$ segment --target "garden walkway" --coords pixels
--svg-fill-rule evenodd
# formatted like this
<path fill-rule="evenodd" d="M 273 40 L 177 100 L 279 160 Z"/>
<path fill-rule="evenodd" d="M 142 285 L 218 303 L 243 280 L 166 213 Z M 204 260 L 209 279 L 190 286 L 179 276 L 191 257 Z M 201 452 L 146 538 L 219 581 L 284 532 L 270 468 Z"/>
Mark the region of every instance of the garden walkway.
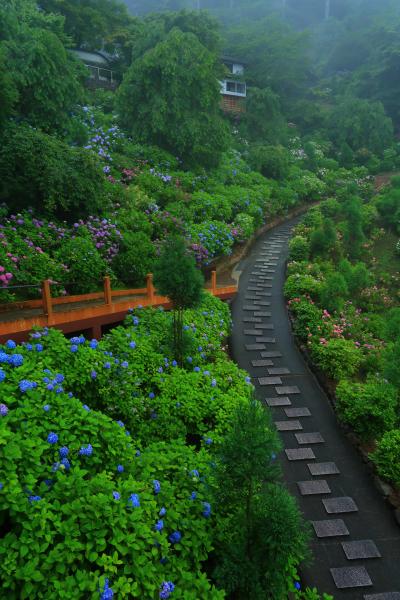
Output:
<path fill-rule="evenodd" d="M 234 325 L 231 342 L 233 355 L 239 365 L 250 372 L 259 398 L 271 407 L 273 418 L 281 435 L 284 449 L 281 456 L 284 475 L 288 488 L 297 498 L 305 517 L 312 525 L 312 538 L 313 564 L 301 570 L 304 583 L 331 594 L 338 600 L 400 600 L 400 530 L 391 511 L 375 487 L 366 466 L 337 423 L 333 410 L 327 397 L 308 368 L 293 339 L 282 290 L 285 278 L 285 264 L 291 230 L 298 219 L 275 228 L 259 239 L 253 247 L 251 254 L 235 268 L 241 272 L 238 293 L 231 308 Z"/>

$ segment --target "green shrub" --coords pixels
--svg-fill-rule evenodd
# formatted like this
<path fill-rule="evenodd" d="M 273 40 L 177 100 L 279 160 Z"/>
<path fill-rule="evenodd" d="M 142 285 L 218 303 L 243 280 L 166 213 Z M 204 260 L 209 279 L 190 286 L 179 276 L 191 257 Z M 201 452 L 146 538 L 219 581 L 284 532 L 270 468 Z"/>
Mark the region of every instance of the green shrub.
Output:
<path fill-rule="evenodd" d="M 287 298 L 290 299 L 305 295 L 309 295 L 314 298 L 319 296 L 322 286 L 321 282 L 311 275 L 307 274 L 298 274 L 290 275 L 287 279 L 284 288 L 284 293 Z"/>
<path fill-rule="evenodd" d="M 297 336 L 304 341 L 307 341 L 311 335 L 323 335 L 323 329 L 322 310 L 312 303 L 307 299 L 300 299 L 298 300 L 293 300 L 289 302 L 289 306 L 295 317 L 294 331 Z"/>
<path fill-rule="evenodd" d="M 89 238 L 81 237 L 77 237 L 66 241 L 56 253 L 56 257 L 60 263 L 64 263 L 69 269 L 65 276 L 66 284 L 76 293 L 87 293 L 95 291 L 101 287 L 103 277 L 108 273 L 108 266 L 97 250 L 94 244 Z"/>
<path fill-rule="evenodd" d="M 238 230 L 237 237 L 238 241 L 244 241 L 249 239 L 253 234 L 255 230 L 255 220 L 252 216 L 245 213 L 240 213 L 236 215 L 233 225 L 234 229 Z"/>
<path fill-rule="evenodd" d="M 208 251 L 209 258 L 212 258 L 223 255 L 231 255 L 234 239 L 231 226 L 223 222 L 217 221 L 204 221 L 203 223 L 190 225 L 187 228 L 187 234 L 188 238 L 191 242 L 203 245 Z"/>
<path fill-rule="evenodd" d="M 323 343 L 313 343 L 312 348 L 312 356 L 318 366 L 330 377 L 337 380 L 354 375 L 357 371 L 361 364 L 363 359 L 361 351 L 357 348 L 352 340 L 340 339 L 333 338 Z"/>
<path fill-rule="evenodd" d="M 339 311 L 343 308 L 344 301 L 348 296 L 348 289 L 345 278 L 338 272 L 334 272 L 327 275 L 325 282 L 321 287 L 321 294 L 320 294 L 322 306 L 330 312 Z"/>
<path fill-rule="evenodd" d="M 155 248 L 150 239 L 145 233 L 141 232 L 133 233 L 127 231 L 124 235 L 123 240 L 118 253 L 112 263 L 112 267 L 119 280 L 128 285 L 139 287 L 144 285 L 146 274 L 152 272 L 155 258 Z"/>
<path fill-rule="evenodd" d="M 90 153 L 83 149 L 72 148 L 56 138 L 24 125 L 10 124 L 4 134 L 0 148 L 0 200 L 5 201 L 14 211 L 32 207 L 36 208 L 39 214 L 45 212 L 59 217 L 71 219 L 99 212 L 104 206 L 105 189 L 103 185 L 104 176 L 100 167 Z"/>
<path fill-rule="evenodd" d="M 378 442 L 376 450 L 369 456 L 376 466 L 379 475 L 385 479 L 393 483 L 395 486 L 400 487 L 400 429 L 398 428 L 385 432 L 381 439 Z"/>
<path fill-rule="evenodd" d="M 250 163 L 253 169 L 261 172 L 266 177 L 279 180 L 285 179 L 289 172 L 289 153 L 287 149 L 280 145 L 274 146 L 254 145 L 250 151 Z"/>
<path fill-rule="evenodd" d="M 395 425 L 397 421 L 397 414 L 398 402 L 396 389 L 392 386 L 386 383 L 375 381 L 364 383 L 356 383 L 348 381 L 341 381 L 338 386 L 336 392 L 338 401 L 337 406 L 338 413 L 343 421 L 351 426 L 360 438 L 364 440 L 368 440 L 379 439 L 388 429 L 392 429 Z"/>
<path fill-rule="evenodd" d="M 291 240 L 289 244 L 289 259 L 293 261 L 307 261 L 309 257 L 309 244 L 306 238 L 298 235 L 295 235 Z"/>

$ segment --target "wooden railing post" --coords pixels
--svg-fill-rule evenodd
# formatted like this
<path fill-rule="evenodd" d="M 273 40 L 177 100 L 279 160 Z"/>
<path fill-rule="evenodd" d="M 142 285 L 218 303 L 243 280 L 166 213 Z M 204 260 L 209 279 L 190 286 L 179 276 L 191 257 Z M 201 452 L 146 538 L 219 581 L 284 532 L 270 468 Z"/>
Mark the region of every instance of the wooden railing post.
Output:
<path fill-rule="evenodd" d="M 216 295 L 217 289 L 217 273 L 214 269 L 211 274 L 211 290 L 213 295 Z"/>
<path fill-rule="evenodd" d="M 45 279 L 42 283 L 42 299 L 43 311 L 46 316 L 50 319 L 52 317 L 53 313 L 52 299 L 51 296 L 50 281 Z"/>
<path fill-rule="evenodd" d="M 104 280 L 104 301 L 106 305 L 111 305 L 112 303 L 112 298 L 111 285 L 110 278 L 109 276 L 105 276 L 103 282 Z"/>
<path fill-rule="evenodd" d="M 149 275 L 148 273 L 146 277 L 147 289 L 147 297 L 149 301 L 150 305 L 154 303 L 154 294 L 153 275 L 151 272 Z"/>

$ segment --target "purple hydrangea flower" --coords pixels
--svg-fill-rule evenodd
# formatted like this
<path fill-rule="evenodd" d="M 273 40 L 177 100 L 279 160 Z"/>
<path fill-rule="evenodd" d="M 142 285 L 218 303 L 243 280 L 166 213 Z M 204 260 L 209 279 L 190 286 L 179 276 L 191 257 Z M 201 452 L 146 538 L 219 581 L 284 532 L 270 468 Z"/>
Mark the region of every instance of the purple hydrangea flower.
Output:
<path fill-rule="evenodd" d="M 5 404 L 1 403 L 0 406 L 0 416 L 6 416 L 8 412 L 8 408 Z"/>

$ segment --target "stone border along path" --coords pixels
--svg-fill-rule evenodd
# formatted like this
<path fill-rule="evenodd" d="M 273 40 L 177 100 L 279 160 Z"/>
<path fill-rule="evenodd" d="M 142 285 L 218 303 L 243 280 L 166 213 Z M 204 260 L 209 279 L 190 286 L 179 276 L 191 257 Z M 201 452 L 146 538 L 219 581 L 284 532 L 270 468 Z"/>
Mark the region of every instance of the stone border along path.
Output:
<path fill-rule="evenodd" d="M 232 305 L 233 330 L 231 338 L 231 351 L 236 362 L 250 373 L 258 397 L 269 406 L 281 436 L 284 450 L 280 456 L 287 487 L 296 498 L 306 519 L 311 522 L 313 536 L 311 544 L 314 560 L 312 564 L 303 568 L 301 573 L 304 585 L 317 586 L 320 591 L 332 594 L 336 600 L 400 600 L 400 530 L 391 511 L 374 485 L 368 469 L 337 423 L 331 404 L 307 366 L 293 339 L 283 293 L 288 244 L 293 226 L 301 219 L 296 218 L 268 232 L 255 243 L 249 256 L 242 260 L 238 267 L 242 272 L 237 295 Z M 265 285 L 271 283 L 266 301 Z M 264 337 L 267 329 L 274 337 Z M 247 330 L 250 321 L 252 328 Z"/>

